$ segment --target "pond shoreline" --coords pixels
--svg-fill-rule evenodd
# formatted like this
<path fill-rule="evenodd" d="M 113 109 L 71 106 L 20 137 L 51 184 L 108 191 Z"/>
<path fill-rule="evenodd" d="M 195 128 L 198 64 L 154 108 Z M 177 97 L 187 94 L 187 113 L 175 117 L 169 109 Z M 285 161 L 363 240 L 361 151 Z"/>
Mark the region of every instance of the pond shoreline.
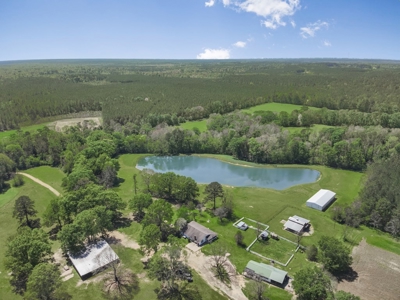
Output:
<path fill-rule="evenodd" d="M 145 156 L 136 164 L 135 168 L 139 170 L 147 168 L 160 173 L 173 172 L 179 175 L 193 178 L 199 184 L 207 184 L 215 180 L 228 187 L 264 188 L 282 191 L 297 185 L 310 184 L 318 182 L 322 176 L 322 171 L 307 166 L 275 165 L 276 166 L 257 164 L 245 162 L 242 163 L 229 161 L 230 158 L 213 155 L 196 155 L 162 156 Z"/>

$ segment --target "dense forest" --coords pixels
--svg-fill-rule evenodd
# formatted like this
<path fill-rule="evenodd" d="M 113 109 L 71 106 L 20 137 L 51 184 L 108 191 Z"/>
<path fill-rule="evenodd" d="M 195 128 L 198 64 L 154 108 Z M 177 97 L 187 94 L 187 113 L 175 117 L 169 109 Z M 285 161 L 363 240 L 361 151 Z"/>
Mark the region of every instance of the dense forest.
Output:
<path fill-rule="evenodd" d="M 151 114 L 156 115 L 168 114 L 173 115 L 180 121 L 204 118 L 211 113 L 225 113 L 262 103 L 271 102 L 291 103 L 337 110 L 355 110 L 365 113 L 393 114 L 399 111 L 400 65 L 384 61 L 309 61 L 295 60 L 291 61 L 267 60 L 202 62 L 196 61 L 185 61 L 85 60 L 79 61 L 67 60 L 62 61 L 12 62 L 0 64 L 0 130 L 17 128 L 21 125 L 34 123 L 48 117 L 84 111 L 102 111 L 105 125 L 112 123 L 125 124 L 129 122 L 138 124 L 144 118 Z"/>

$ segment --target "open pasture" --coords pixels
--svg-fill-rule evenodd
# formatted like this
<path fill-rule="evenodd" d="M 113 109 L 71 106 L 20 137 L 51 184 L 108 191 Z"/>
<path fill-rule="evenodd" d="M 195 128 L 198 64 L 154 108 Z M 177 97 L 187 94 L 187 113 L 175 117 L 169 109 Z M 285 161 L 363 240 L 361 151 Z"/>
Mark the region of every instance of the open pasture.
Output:
<path fill-rule="evenodd" d="M 290 113 L 295 110 L 300 110 L 304 106 L 300 105 L 291 104 L 275 103 L 267 103 L 255 106 L 245 109 L 241 110 L 244 112 L 251 113 L 251 114 L 257 111 L 267 111 L 280 112 L 282 111 Z M 318 110 L 320 108 L 312 107 L 307 107 L 310 109 L 314 110 Z"/>
<path fill-rule="evenodd" d="M 207 131 L 207 119 L 203 119 L 205 120 L 195 121 L 190 121 L 180 124 L 180 127 L 183 129 L 192 130 L 195 128 L 199 129 L 200 132 L 204 132 Z"/>

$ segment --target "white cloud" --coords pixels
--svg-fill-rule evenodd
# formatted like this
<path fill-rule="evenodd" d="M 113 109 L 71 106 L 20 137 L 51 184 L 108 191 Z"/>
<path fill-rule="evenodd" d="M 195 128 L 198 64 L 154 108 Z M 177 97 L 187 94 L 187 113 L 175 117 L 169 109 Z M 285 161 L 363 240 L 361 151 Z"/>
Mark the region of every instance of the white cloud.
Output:
<path fill-rule="evenodd" d="M 215 0 L 210 0 L 207 2 L 205 2 L 205 6 L 207 7 L 211 7 L 214 6 L 215 2 Z"/>
<path fill-rule="evenodd" d="M 283 18 L 294 15 L 296 11 L 301 8 L 300 4 L 300 0 L 222 0 L 224 7 L 229 7 L 237 11 L 242 11 L 256 14 L 264 19 L 261 24 L 268 28 L 272 29 L 276 29 L 280 26 L 286 26 L 286 22 L 283 21 Z M 205 2 L 205 6 L 208 7 L 214 6 L 216 0 L 208 0 L 208 2 Z M 294 21 L 291 21 L 292 26 L 295 27 Z"/>
<path fill-rule="evenodd" d="M 294 22 L 293 20 L 290 22 L 293 28 L 297 27 L 296 26 L 295 20 Z"/>
<path fill-rule="evenodd" d="M 317 22 L 308 24 L 306 27 L 301 27 L 300 30 L 300 35 L 304 38 L 314 37 L 315 36 L 315 32 L 322 29 L 322 28 L 326 28 L 330 25 L 326 22 L 323 22 L 319 20 Z"/>
<path fill-rule="evenodd" d="M 323 45 L 326 47 L 330 47 L 331 45 L 331 44 L 328 40 L 324 40 L 326 41 L 323 41 Z"/>
<path fill-rule="evenodd" d="M 230 57 L 230 50 L 228 49 L 213 49 L 207 48 L 201 53 L 197 55 L 197 59 L 229 59 Z"/>
<path fill-rule="evenodd" d="M 242 41 L 239 41 L 233 44 L 235 47 L 241 48 L 244 48 L 245 47 L 247 43 Z"/>
<path fill-rule="evenodd" d="M 246 1 L 240 0 L 232 4 L 241 10 L 247 12 L 253 13 L 266 19 L 261 23 L 268 28 L 272 29 L 276 29 L 280 26 L 286 26 L 286 22 L 282 20 L 284 17 L 291 16 L 300 8 L 300 0 L 244 0 Z"/>

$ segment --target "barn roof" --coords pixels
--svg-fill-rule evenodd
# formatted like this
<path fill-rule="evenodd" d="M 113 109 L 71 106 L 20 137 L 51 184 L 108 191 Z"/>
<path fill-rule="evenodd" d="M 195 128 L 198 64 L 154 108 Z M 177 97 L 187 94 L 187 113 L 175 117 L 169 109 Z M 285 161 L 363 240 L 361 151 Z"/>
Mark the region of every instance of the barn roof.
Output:
<path fill-rule="evenodd" d="M 194 240 L 194 236 L 198 242 L 202 241 L 208 234 L 209 236 L 208 240 L 210 240 L 217 236 L 217 233 L 216 233 L 200 224 L 194 221 L 192 221 L 187 225 L 187 229 L 184 234 L 184 235 L 192 240 Z"/>
<path fill-rule="evenodd" d="M 337 194 L 329 190 L 324 189 L 320 189 L 317 193 L 312 196 L 308 201 L 307 199 L 307 203 L 314 203 L 322 207 L 323 207 L 333 199 L 336 195 Z"/>
<path fill-rule="evenodd" d="M 262 263 L 258 263 L 254 261 L 250 260 L 247 265 L 246 268 L 247 268 L 253 271 L 257 274 L 264 277 L 268 278 L 276 282 L 281 284 L 284 282 L 287 275 L 287 272 L 284 271 L 276 268 L 270 265 L 269 265 Z"/>
<path fill-rule="evenodd" d="M 112 262 L 119 259 L 117 255 L 105 240 L 101 240 L 96 243 L 87 246 L 85 252 L 75 255 L 68 253 L 68 255 L 75 268 L 81 277 L 93 272 L 102 267 L 107 265 Z"/>
<path fill-rule="evenodd" d="M 302 231 L 304 226 L 297 223 L 293 222 L 289 220 L 284 224 L 284 228 L 286 229 L 289 229 L 296 232 L 300 232 Z"/>

